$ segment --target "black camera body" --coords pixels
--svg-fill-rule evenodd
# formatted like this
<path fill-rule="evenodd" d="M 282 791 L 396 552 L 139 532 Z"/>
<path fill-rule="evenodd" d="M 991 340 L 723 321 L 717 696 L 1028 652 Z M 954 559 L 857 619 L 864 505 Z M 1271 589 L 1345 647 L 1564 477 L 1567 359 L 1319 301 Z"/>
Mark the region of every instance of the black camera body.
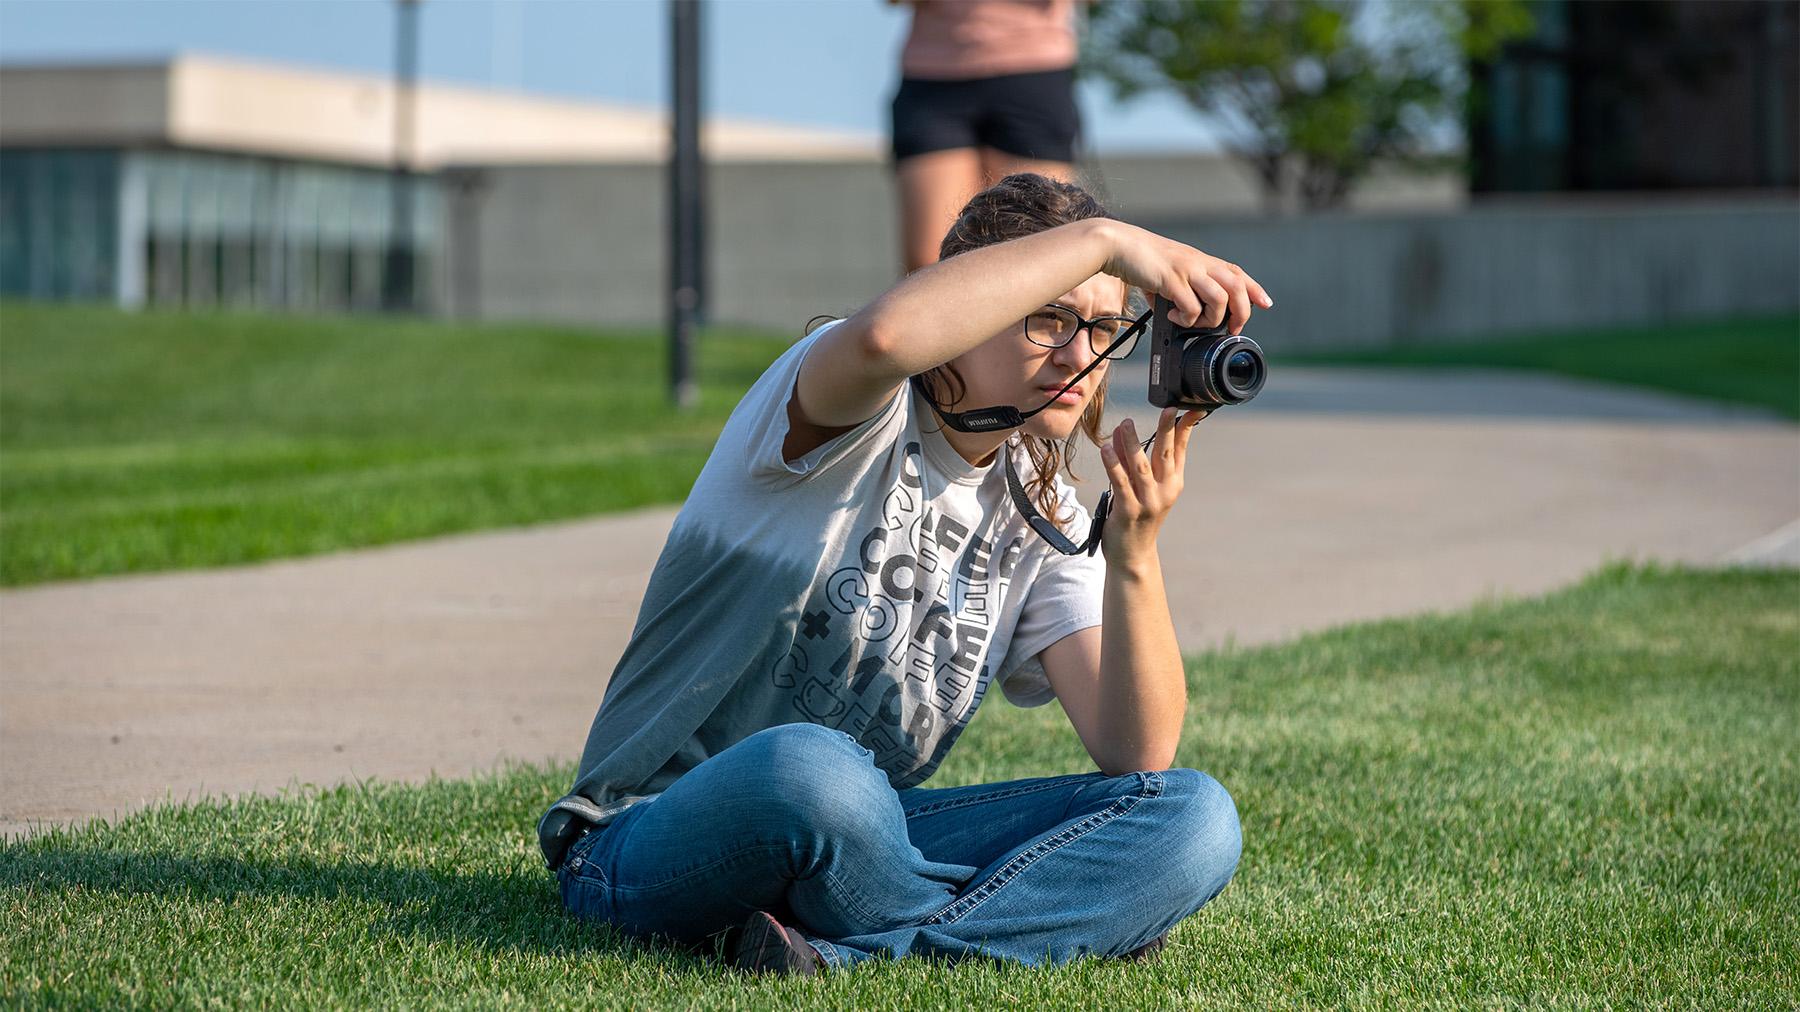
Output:
<path fill-rule="evenodd" d="M 1154 406 L 1209 410 L 1250 400 L 1261 390 L 1267 378 L 1267 363 L 1259 345 L 1247 337 L 1230 335 L 1224 322 L 1213 328 L 1177 326 L 1168 316 L 1174 305 L 1165 297 L 1157 294 L 1151 328 L 1148 399 Z"/>

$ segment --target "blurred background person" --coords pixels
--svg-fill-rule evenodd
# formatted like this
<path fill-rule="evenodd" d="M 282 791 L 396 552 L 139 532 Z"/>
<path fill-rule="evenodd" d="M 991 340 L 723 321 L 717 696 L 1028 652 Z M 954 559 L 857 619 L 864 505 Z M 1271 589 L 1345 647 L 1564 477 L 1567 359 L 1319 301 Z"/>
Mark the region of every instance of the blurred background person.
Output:
<path fill-rule="evenodd" d="M 891 104 L 891 153 L 899 189 L 903 255 L 906 273 L 937 260 L 938 245 L 961 206 L 976 192 L 1013 172 L 1033 172 L 1073 182 L 1075 153 L 1082 139 L 1080 116 L 1073 91 L 1078 48 L 1077 10 L 1092 0 L 887 0 L 912 7 L 910 26 L 901 54 L 901 80 Z"/>

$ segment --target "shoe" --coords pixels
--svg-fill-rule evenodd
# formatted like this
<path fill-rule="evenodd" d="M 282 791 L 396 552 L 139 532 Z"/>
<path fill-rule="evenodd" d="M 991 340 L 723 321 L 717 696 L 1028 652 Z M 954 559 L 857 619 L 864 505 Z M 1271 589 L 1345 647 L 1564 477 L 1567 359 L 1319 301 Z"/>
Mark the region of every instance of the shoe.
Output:
<path fill-rule="evenodd" d="M 1167 937 L 1167 931 L 1141 946 L 1125 954 L 1122 959 L 1134 961 L 1144 961 L 1154 956 L 1162 950 L 1165 945 Z"/>
<path fill-rule="evenodd" d="M 733 963 L 740 969 L 753 973 L 766 973 L 812 975 L 819 973 L 824 961 L 799 932 L 785 926 L 766 911 L 753 912 L 740 929 L 733 955 Z"/>

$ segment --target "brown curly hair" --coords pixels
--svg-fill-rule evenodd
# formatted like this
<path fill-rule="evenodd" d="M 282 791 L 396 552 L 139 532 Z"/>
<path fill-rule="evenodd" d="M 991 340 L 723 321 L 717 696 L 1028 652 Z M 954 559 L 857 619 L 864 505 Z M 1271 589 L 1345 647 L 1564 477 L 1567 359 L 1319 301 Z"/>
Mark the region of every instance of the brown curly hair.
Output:
<path fill-rule="evenodd" d="M 968 201 L 940 244 L 939 260 L 983 247 L 1015 239 L 1083 219 L 1113 217 L 1089 191 L 1078 185 L 1027 172 L 1008 175 Z M 1096 448 L 1102 444 L 1101 424 L 1111 375 L 1109 367 L 1081 416 L 1077 429 L 1060 443 L 1044 437 L 1021 434 L 1021 439 L 1037 472 L 1026 482 L 1026 493 L 1038 510 L 1060 527 L 1069 520 L 1055 489 L 1055 475 L 1064 469 L 1072 481 L 1081 481 L 1072 467 L 1077 433 L 1084 433 Z M 967 391 L 966 380 L 947 362 L 920 375 L 937 401 L 947 407 L 954 407 Z M 1127 285 L 1124 312 L 1133 315 L 1133 306 L 1144 301 L 1142 293 Z"/>

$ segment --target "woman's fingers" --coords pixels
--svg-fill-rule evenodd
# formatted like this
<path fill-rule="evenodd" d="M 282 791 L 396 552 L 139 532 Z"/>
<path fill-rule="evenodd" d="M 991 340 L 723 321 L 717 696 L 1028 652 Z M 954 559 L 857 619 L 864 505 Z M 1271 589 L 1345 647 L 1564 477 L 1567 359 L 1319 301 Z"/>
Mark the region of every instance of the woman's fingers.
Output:
<path fill-rule="evenodd" d="M 1204 305 L 1200 325 L 1209 328 L 1216 327 L 1222 322 L 1229 307 L 1229 294 L 1226 289 L 1210 276 L 1202 275 L 1194 288 Z"/>
<path fill-rule="evenodd" d="M 1152 467 L 1138 436 L 1133 420 L 1126 418 L 1115 433 L 1115 450 L 1119 455 L 1131 483 L 1135 500 L 1140 507 L 1152 504 L 1155 500 L 1153 484 L 1155 480 Z"/>
<path fill-rule="evenodd" d="M 1114 511 L 1129 516 L 1136 516 L 1139 502 L 1136 491 L 1118 447 L 1123 426 L 1116 428 L 1109 439 L 1102 445 L 1101 452 L 1103 465 L 1108 475 L 1114 497 Z"/>
<path fill-rule="evenodd" d="M 1174 468 L 1175 425 L 1178 412 L 1175 407 L 1164 407 L 1159 416 L 1157 428 L 1150 452 L 1153 476 L 1159 481 L 1165 481 Z"/>
<path fill-rule="evenodd" d="M 1264 308 L 1272 308 L 1273 304 L 1272 298 L 1268 295 L 1261 285 L 1247 275 L 1246 279 L 1250 288 L 1258 303 Z"/>
<path fill-rule="evenodd" d="M 1198 422 L 1210 414 L 1210 410 L 1192 409 L 1184 415 L 1174 434 L 1174 473 L 1178 475 L 1184 474 L 1187 451 L 1191 432 Z"/>
<path fill-rule="evenodd" d="M 1204 309 L 1203 303 L 1188 286 L 1175 275 L 1171 275 L 1171 279 L 1162 285 L 1162 290 L 1172 303 L 1176 312 L 1172 318 L 1188 321 L 1183 326 L 1195 326 Z"/>
<path fill-rule="evenodd" d="M 1252 282 L 1248 275 L 1237 265 L 1226 261 L 1215 260 L 1209 273 L 1226 294 L 1226 304 L 1231 335 L 1239 335 L 1252 314 L 1254 297 L 1250 289 Z"/>
<path fill-rule="evenodd" d="M 1231 287 L 1230 304 L 1232 326 L 1230 332 L 1233 336 L 1240 335 L 1252 312 L 1250 298 L 1241 275 L 1235 279 L 1236 283 Z"/>
<path fill-rule="evenodd" d="M 1180 326 L 1213 328 L 1231 320 L 1233 335 L 1240 333 L 1256 307 L 1271 308 L 1274 302 L 1261 285 L 1236 264 L 1214 257 L 1193 247 L 1145 232 L 1156 244 L 1146 248 L 1153 259 L 1161 259 L 1159 283 L 1147 287 L 1167 297 L 1174 307 L 1171 316 Z"/>
<path fill-rule="evenodd" d="M 1121 422 L 1102 444 L 1102 460 L 1114 493 L 1114 511 L 1133 518 L 1151 517 L 1157 522 L 1171 508 L 1182 490 L 1188 436 L 1195 424 L 1209 412 L 1202 410 L 1193 410 L 1183 413 L 1171 406 L 1162 410 L 1148 454 L 1141 444 L 1131 418 Z"/>

